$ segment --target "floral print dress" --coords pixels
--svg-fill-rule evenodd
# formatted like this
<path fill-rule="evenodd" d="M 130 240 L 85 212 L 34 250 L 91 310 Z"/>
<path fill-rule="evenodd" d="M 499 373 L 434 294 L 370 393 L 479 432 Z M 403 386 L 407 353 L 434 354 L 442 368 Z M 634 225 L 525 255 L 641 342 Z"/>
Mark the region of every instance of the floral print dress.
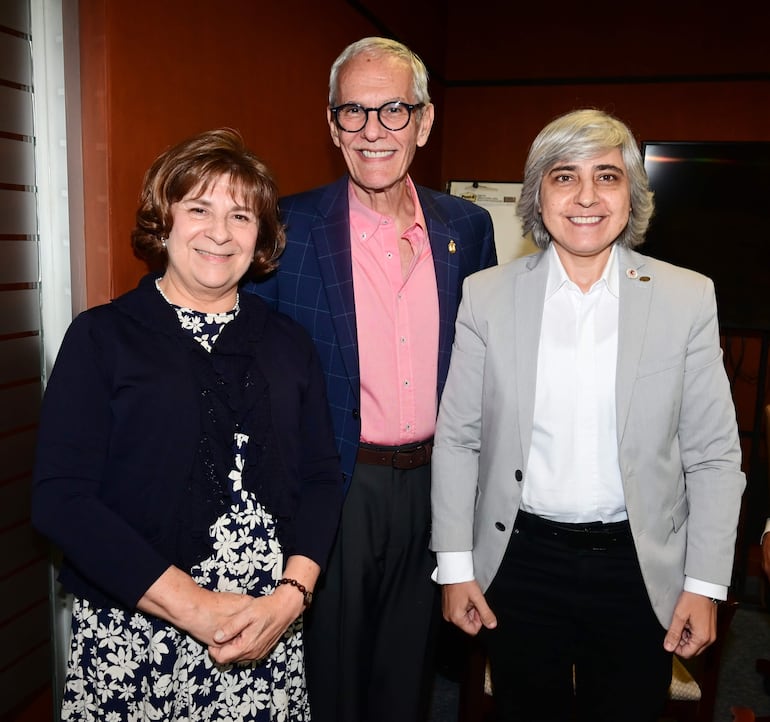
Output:
<path fill-rule="evenodd" d="M 154 720 L 182 722 L 304 722 L 310 718 L 305 685 L 301 617 L 291 625 L 267 659 L 256 662 L 220 666 L 212 661 L 204 645 L 162 620 L 137 611 L 129 612 L 115 608 L 95 608 L 86 599 L 74 598 L 71 642 L 61 716 L 62 721 L 135 722 Z M 276 535 L 276 522 L 251 493 L 241 488 L 242 451 L 249 440 L 244 433 L 233 435 L 233 466 L 229 476 L 230 507 L 209 528 L 213 553 L 188 571 L 200 586 L 211 590 L 262 595 L 271 594 L 283 570 L 283 556 Z M 206 314 L 174 306 L 181 324 L 209 352 L 223 326 L 237 315 L 238 307 L 226 314 Z"/>

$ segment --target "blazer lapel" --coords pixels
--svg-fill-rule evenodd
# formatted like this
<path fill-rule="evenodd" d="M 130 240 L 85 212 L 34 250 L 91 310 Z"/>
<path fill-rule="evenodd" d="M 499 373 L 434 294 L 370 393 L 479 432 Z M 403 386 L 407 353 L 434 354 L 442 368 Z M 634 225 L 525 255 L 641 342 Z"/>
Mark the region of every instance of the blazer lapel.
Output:
<path fill-rule="evenodd" d="M 416 186 L 418 196 L 427 226 L 427 230 L 432 252 L 437 284 L 439 307 L 439 365 L 446 358 L 446 368 L 439 370 L 439 379 L 445 378 L 448 367 L 448 356 L 451 352 L 451 343 L 458 304 L 457 293 L 459 273 L 459 253 L 449 253 L 450 244 L 460 242 L 457 238 L 453 237 L 451 229 L 431 196 Z"/>
<path fill-rule="evenodd" d="M 618 330 L 618 347 L 616 377 L 616 416 L 618 443 L 622 440 L 629 411 L 636 378 L 646 335 L 653 287 L 655 279 L 651 276 L 644 273 L 645 263 L 644 258 L 635 252 L 619 247 L 618 260 L 619 286 L 620 292 Z"/>
<path fill-rule="evenodd" d="M 541 253 L 527 260 L 529 271 L 516 277 L 517 284 L 515 289 L 513 314 L 515 326 L 511 339 L 516 345 L 515 352 L 515 367 L 512 371 L 516 376 L 520 435 L 525 464 L 531 444 L 537 375 L 537 363 L 548 268 L 547 253 Z"/>
<path fill-rule="evenodd" d="M 350 381 L 357 397 L 359 393 L 359 369 L 352 270 L 348 194 L 348 176 L 344 177 L 330 186 L 319 202 L 319 217 L 311 228 L 313 242 L 333 324 L 339 341 L 339 345 Z"/>

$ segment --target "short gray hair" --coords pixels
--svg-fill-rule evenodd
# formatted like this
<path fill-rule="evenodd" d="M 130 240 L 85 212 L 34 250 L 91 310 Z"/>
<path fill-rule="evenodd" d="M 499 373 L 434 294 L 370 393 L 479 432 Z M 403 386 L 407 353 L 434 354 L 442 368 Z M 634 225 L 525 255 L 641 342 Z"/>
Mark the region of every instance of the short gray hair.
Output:
<path fill-rule="evenodd" d="M 414 103 L 430 104 L 430 97 L 428 89 L 428 72 L 422 60 L 412 51 L 400 42 L 382 37 L 368 37 L 359 40 L 347 46 L 333 63 L 330 74 L 329 85 L 329 106 L 334 107 L 338 104 L 339 76 L 344 65 L 360 55 L 367 54 L 374 58 L 391 57 L 400 60 L 410 67 L 412 75 L 412 88 L 414 96 Z"/>
<path fill-rule="evenodd" d="M 618 119 L 602 111 L 594 109 L 581 109 L 560 116 L 544 127 L 532 143 L 525 166 L 524 179 L 517 212 L 521 219 L 524 234 L 531 232 L 536 245 L 543 249 L 547 248 L 552 239 L 542 220 L 539 210 L 541 184 L 546 173 L 558 162 L 587 159 L 612 149 L 619 148 L 628 173 L 631 201 L 631 212 L 628 223 L 616 240 L 619 245 L 634 248 L 642 243 L 654 210 L 653 194 L 650 190 L 647 176 L 638 144 L 629 128 Z"/>

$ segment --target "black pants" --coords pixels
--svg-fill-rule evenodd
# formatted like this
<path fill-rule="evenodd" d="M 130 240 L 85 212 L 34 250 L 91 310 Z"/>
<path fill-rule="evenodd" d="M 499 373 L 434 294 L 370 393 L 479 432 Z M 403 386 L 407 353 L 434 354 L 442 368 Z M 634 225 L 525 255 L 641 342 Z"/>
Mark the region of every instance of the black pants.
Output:
<path fill-rule="evenodd" d="M 383 466 L 358 464 L 344 505 L 340 529 L 327 570 L 316 591 L 313 604 L 306 614 L 305 627 L 307 680 L 313 722 L 417 722 L 425 719 L 429 705 L 439 604 L 438 587 L 429 579 L 436 562 L 429 550 L 430 518 L 430 465 L 403 472 Z"/>
<path fill-rule="evenodd" d="M 630 536 L 627 543 L 611 544 L 605 549 L 577 548 L 566 539 L 551 538 L 516 527 L 499 570 L 485 597 L 498 618 L 498 628 L 481 632 L 490 657 L 494 698 L 501 722 L 567 722 L 574 719 L 590 722 L 656 722 L 664 706 L 671 677 L 672 656 L 662 648 L 665 631 L 653 613 Z"/>

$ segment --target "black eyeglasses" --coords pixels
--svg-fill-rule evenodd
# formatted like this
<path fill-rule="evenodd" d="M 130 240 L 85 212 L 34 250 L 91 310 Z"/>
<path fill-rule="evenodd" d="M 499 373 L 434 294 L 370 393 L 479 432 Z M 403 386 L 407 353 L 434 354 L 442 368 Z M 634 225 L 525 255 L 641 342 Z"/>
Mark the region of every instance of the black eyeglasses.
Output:
<path fill-rule="evenodd" d="M 336 124 L 340 130 L 353 133 L 361 131 L 367 124 L 369 112 L 376 112 L 378 120 L 383 127 L 391 131 L 399 131 L 407 126 L 414 110 L 424 107 L 424 103 L 411 104 L 399 101 L 393 101 L 384 104 L 378 108 L 368 108 L 356 103 L 346 103 L 330 109 L 334 116 Z"/>

